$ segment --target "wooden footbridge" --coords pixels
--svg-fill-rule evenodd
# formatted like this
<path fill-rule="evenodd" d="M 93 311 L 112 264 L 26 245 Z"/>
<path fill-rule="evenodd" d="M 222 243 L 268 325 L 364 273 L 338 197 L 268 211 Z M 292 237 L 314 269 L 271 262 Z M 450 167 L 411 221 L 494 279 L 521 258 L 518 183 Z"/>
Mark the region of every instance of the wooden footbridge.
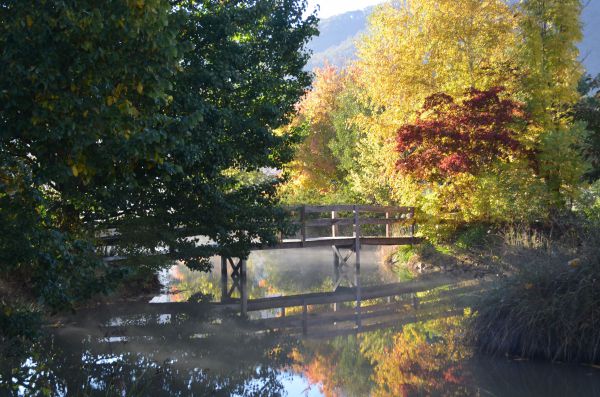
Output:
<path fill-rule="evenodd" d="M 401 207 L 362 205 L 342 205 L 316 206 L 302 205 L 287 208 L 291 221 L 297 228 L 298 232 L 293 236 L 280 235 L 275 245 L 254 244 L 253 250 L 267 250 L 294 249 L 316 247 L 331 247 L 333 255 L 333 268 L 334 284 L 332 292 L 294 297 L 270 298 L 265 301 L 248 299 L 246 286 L 247 268 L 247 258 L 221 254 L 221 275 L 222 305 L 239 304 L 242 315 L 246 316 L 248 311 L 268 309 L 274 306 L 285 312 L 285 307 L 302 306 L 306 312 L 308 306 L 322 301 L 336 304 L 353 299 L 359 309 L 361 300 L 382 296 L 379 288 L 362 290 L 359 283 L 360 267 L 360 254 L 362 246 L 377 245 L 391 246 L 416 244 L 421 242 L 421 238 L 415 237 L 415 207 Z M 389 296 L 407 292 L 412 287 L 402 284 L 387 286 L 383 291 Z M 233 299 L 233 295 L 239 291 L 240 298 Z M 344 281 L 350 285 L 340 290 Z M 354 256 L 354 267 L 348 261 Z"/>
<path fill-rule="evenodd" d="M 360 252 L 362 246 L 373 245 L 391 246 L 396 245 L 411 245 L 421 242 L 420 238 L 415 237 L 415 207 L 376 206 L 370 205 L 335 205 L 321 206 L 300 205 L 285 208 L 289 214 L 291 223 L 297 227 L 298 231 L 295 236 L 287 236 L 280 233 L 278 241 L 273 245 L 268 245 L 257 242 L 251 250 L 271 250 L 304 248 L 330 246 L 333 252 L 334 271 L 343 277 L 336 277 L 336 289 L 345 278 L 352 285 L 357 285 L 348 277 L 349 260 L 354 255 L 356 272 L 360 270 Z M 223 277 L 227 279 L 228 267 L 231 267 L 231 277 L 235 279 L 246 277 L 246 257 L 223 254 L 221 258 L 221 270 Z M 113 233 L 101 238 L 107 246 L 121 237 Z M 127 259 L 124 257 L 106 256 L 104 261 L 111 262 Z M 205 245 L 214 245 L 209 242 Z"/>
<path fill-rule="evenodd" d="M 356 273 L 360 268 L 360 252 L 362 246 L 373 245 L 393 246 L 398 245 L 411 245 L 420 243 L 422 239 L 415 237 L 416 224 L 414 207 L 375 206 L 369 205 L 339 205 L 317 206 L 301 205 L 287 208 L 293 223 L 300 229 L 296 236 L 285 236 L 280 234 L 278 242 L 273 246 L 257 245 L 253 248 L 257 250 L 291 249 L 328 246 L 332 247 L 333 253 L 334 270 L 338 276 L 334 290 L 339 286 L 341 281 L 345 279 L 349 281 L 352 286 L 357 285 L 348 276 L 348 261 L 354 254 Z M 221 271 L 223 278 L 227 279 L 228 265 L 232 271 L 232 278 L 246 277 L 246 258 L 221 257 Z M 381 230 L 378 226 L 385 226 L 385 231 Z"/>

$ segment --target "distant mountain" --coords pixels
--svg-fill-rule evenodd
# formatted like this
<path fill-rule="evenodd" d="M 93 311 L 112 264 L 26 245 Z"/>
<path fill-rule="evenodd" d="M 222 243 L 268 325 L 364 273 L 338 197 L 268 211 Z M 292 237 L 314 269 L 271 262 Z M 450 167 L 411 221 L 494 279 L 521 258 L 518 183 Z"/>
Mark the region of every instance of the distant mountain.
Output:
<path fill-rule="evenodd" d="M 364 10 L 350 12 L 321 20 L 319 26 L 320 35 L 314 38 L 308 46 L 313 51 L 313 55 L 307 66 L 308 70 L 317 67 L 322 67 L 326 61 L 333 65 L 341 67 L 345 65 L 349 60 L 355 59 L 356 55 L 356 49 L 354 43 L 362 32 L 366 31 L 368 15 L 372 12 L 373 6 Z"/>
<path fill-rule="evenodd" d="M 589 0 L 589 2 L 584 9 L 582 17 L 584 28 L 584 39 L 580 46 L 581 55 L 585 66 L 588 72 L 594 76 L 600 74 L 600 0 Z"/>
<path fill-rule="evenodd" d="M 352 60 L 356 59 L 356 48 L 354 44 L 361 34 L 366 32 L 368 15 L 373 11 L 373 6 L 364 10 L 350 12 L 321 20 L 319 27 L 320 35 L 312 40 L 308 47 L 313 51 L 313 55 L 306 68 L 311 69 L 317 67 L 322 67 L 326 61 L 335 66 L 342 67 Z M 594 76 L 600 73 L 600 0 L 584 0 L 587 4 L 584 9 L 582 19 L 584 30 L 584 39 L 580 46 L 582 60 L 588 72 Z"/>

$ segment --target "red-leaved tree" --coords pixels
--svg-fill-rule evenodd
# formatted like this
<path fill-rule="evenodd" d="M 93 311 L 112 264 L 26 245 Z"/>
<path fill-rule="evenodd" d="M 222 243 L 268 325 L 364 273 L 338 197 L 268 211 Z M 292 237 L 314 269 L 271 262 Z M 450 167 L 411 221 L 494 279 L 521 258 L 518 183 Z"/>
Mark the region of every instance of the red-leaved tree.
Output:
<path fill-rule="evenodd" d="M 398 170 L 404 174 L 431 181 L 441 181 L 460 173 L 478 174 L 481 170 L 497 161 L 507 161 L 512 157 L 524 153 L 524 149 L 517 139 L 516 125 L 527 121 L 522 104 L 510 99 L 500 98 L 503 88 L 497 87 L 484 91 L 471 89 L 459 101 L 444 93 L 435 94 L 427 98 L 414 123 L 402 126 L 397 133 L 397 151 L 402 155 L 397 163 Z"/>

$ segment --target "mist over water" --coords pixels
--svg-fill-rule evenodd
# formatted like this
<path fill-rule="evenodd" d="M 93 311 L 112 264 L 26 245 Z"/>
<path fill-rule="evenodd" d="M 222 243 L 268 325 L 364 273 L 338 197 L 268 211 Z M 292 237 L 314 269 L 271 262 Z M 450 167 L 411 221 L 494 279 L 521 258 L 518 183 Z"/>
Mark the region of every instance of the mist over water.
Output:
<path fill-rule="evenodd" d="M 384 262 L 389 251 L 371 247 L 361 252 L 360 291 L 381 298 L 361 299 L 359 312 L 352 294 L 357 290 L 345 279 L 339 291 L 350 294 L 351 300 L 334 305 L 329 303 L 308 305 L 306 314 L 298 307 L 276 308 L 253 311 L 253 305 L 266 304 L 280 297 L 307 296 L 328 299 L 334 283 L 333 254 L 329 248 L 254 252 L 249 259 L 247 281 L 223 297 L 220 258 L 213 259 L 214 268 L 210 274 L 192 272 L 179 263 L 161 275 L 163 290 L 150 303 L 138 302 L 100 307 L 77 313 L 66 326 L 53 331 L 52 342 L 39 346 L 22 368 L 20 394 L 26 394 L 27 388 L 47 387 L 53 395 L 262 396 L 364 396 L 368 395 L 511 396 L 591 396 L 600 394 L 600 370 L 588 367 L 540 363 L 477 356 L 461 342 L 470 300 L 477 298 L 481 284 L 472 280 L 457 279 L 449 281 L 430 278 L 431 289 L 416 293 L 397 294 L 402 284 L 394 268 Z M 241 288 L 247 288 L 249 313 L 246 319 L 239 316 Z M 349 258 L 348 272 L 353 275 L 353 260 Z M 235 283 L 229 280 L 227 294 Z"/>

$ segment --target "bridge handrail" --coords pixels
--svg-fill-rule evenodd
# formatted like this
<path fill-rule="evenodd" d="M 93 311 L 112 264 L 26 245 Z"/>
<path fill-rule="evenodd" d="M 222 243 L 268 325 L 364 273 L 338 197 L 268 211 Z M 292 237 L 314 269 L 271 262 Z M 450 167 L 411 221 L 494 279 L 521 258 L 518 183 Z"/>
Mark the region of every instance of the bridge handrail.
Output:
<path fill-rule="evenodd" d="M 364 205 L 294 205 L 290 206 L 284 206 L 283 209 L 292 212 L 300 211 L 304 208 L 305 213 L 321 213 L 334 211 L 339 212 L 351 212 L 356 211 L 361 212 L 390 213 L 399 213 L 414 214 L 415 207 L 403 206 L 386 206 Z"/>
<path fill-rule="evenodd" d="M 299 205 L 295 206 L 282 207 L 287 211 L 299 214 L 299 220 L 291 222 L 300 228 L 300 237 L 302 242 L 307 241 L 307 227 L 331 227 L 331 238 L 339 237 L 339 226 L 353 226 L 353 237 L 359 239 L 361 236 L 361 225 L 386 225 L 385 238 L 392 237 L 392 231 L 391 226 L 394 224 L 407 224 L 410 228 L 410 237 L 414 237 L 416 224 L 415 215 L 415 207 L 399 206 L 349 205 Z M 385 218 L 360 217 L 360 213 L 385 213 Z M 316 214 L 322 214 L 327 213 L 331 215 L 326 218 L 313 219 L 307 218 L 307 214 Z M 351 212 L 353 217 L 339 217 L 338 212 Z"/>
<path fill-rule="evenodd" d="M 410 227 L 410 237 L 414 237 L 416 224 L 414 207 L 402 206 L 348 205 L 298 205 L 281 207 L 290 213 L 299 215 L 299 219 L 291 221 L 292 224 L 300 227 L 300 237 L 302 242 L 307 241 L 307 227 L 331 227 L 331 238 L 339 237 L 339 226 L 353 226 L 353 237 L 361 238 L 361 225 L 385 225 L 386 229 L 385 234 L 386 238 L 392 237 L 392 224 L 403 224 Z M 123 237 L 115 230 L 98 235 L 98 239 L 106 245 L 117 243 Z M 361 213 L 385 214 L 385 218 L 361 217 Z M 307 217 L 308 214 L 323 214 L 328 213 L 328 218 L 321 217 L 316 219 Z M 183 238 L 192 235 L 189 230 L 182 228 L 179 232 Z M 340 212 L 352 213 L 350 217 L 338 217 Z M 283 240 L 283 236 L 280 236 L 279 240 Z"/>

